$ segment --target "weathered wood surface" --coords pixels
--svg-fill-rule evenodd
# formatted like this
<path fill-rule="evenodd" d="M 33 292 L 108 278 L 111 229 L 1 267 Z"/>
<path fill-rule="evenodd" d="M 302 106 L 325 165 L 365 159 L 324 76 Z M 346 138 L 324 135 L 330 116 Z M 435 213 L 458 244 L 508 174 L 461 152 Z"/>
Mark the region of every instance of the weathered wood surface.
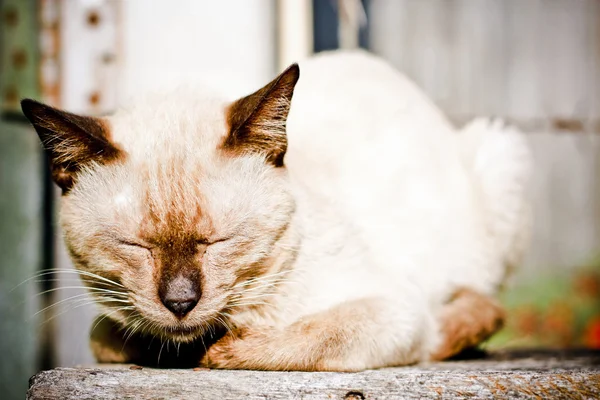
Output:
<path fill-rule="evenodd" d="M 357 373 L 324 373 L 211 370 L 163 370 L 125 366 L 100 366 L 93 368 L 61 368 L 39 373 L 31 379 L 27 400 L 48 399 L 220 399 L 349 399 L 412 398 L 559 398 L 600 399 L 600 351 L 582 351 L 556 352 L 526 352 L 498 353 L 477 360 L 434 363 L 410 367 L 373 370 Z"/>

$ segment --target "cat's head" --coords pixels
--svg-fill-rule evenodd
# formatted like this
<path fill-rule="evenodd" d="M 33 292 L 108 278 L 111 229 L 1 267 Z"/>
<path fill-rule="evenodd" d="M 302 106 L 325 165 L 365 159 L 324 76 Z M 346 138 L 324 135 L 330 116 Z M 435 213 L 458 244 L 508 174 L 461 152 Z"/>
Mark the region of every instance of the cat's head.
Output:
<path fill-rule="evenodd" d="M 105 118 L 84 117 L 61 111 L 31 100 L 22 100 L 23 111 L 35 128 L 50 160 L 53 179 L 63 192 L 60 219 L 66 243 L 75 265 L 106 314 L 124 326 L 138 325 L 138 329 L 180 341 L 189 341 L 204 333 L 209 326 L 223 319 L 223 313 L 245 303 L 240 294 L 252 282 L 276 268 L 272 259 L 278 241 L 285 237 L 295 206 L 289 190 L 283 159 L 287 148 L 286 123 L 294 88 L 299 76 L 299 66 L 293 65 L 262 89 L 233 103 L 212 99 L 201 99 L 181 93 L 149 101 Z"/>

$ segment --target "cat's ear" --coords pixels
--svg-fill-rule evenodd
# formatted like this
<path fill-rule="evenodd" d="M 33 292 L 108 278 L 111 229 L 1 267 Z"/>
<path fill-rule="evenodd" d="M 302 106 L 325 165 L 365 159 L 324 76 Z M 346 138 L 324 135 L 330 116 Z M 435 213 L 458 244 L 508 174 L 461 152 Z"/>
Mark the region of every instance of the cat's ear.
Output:
<path fill-rule="evenodd" d="M 50 160 L 53 179 L 64 193 L 68 192 L 75 182 L 76 175 L 84 166 L 94 162 L 102 164 L 117 159 L 121 154 L 121 150 L 109 141 L 108 126 L 105 120 L 98 118 L 75 115 L 49 106 L 30 99 L 25 99 L 20 102 L 23 112 L 32 124 L 36 131 Z"/>
<path fill-rule="evenodd" d="M 267 85 L 255 92 L 232 103 L 227 110 L 226 116 L 229 127 L 229 132 L 223 144 L 226 150 L 243 153 L 263 153 L 266 157 L 267 161 L 278 167 L 283 166 L 283 159 L 287 148 L 286 123 L 295 86 L 299 78 L 299 68 L 297 64 L 293 64 Z"/>

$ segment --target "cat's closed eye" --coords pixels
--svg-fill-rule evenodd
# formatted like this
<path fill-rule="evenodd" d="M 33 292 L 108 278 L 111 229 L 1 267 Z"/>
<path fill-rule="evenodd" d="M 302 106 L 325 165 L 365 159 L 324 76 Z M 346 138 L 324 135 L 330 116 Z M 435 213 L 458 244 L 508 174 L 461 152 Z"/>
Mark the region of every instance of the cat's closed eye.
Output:
<path fill-rule="evenodd" d="M 209 238 L 204 238 L 196 240 L 196 243 L 199 245 L 209 246 L 215 244 L 223 242 L 225 242 L 232 239 L 232 237 L 218 237 L 220 238 L 207 239 Z"/>
<path fill-rule="evenodd" d="M 122 246 L 126 246 L 132 248 L 141 249 L 149 251 L 152 249 L 149 245 L 141 243 L 136 241 L 124 239 L 117 239 L 118 244 Z"/>

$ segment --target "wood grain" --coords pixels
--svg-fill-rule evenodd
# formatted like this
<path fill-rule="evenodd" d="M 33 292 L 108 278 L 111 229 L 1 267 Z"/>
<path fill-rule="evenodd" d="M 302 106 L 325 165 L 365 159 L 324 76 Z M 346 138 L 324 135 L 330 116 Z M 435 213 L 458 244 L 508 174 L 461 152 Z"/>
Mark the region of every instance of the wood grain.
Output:
<path fill-rule="evenodd" d="M 591 399 L 600 397 L 600 351 L 537 351 L 533 352 L 499 352 L 480 359 L 435 363 L 403 368 L 393 368 L 352 373 L 269 372 L 220 370 L 185 370 L 131 369 L 126 365 L 97 366 L 93 368 L 61 368 L 39 373 L 31 379 L 27 400 L 48 399 L 187 399 L 333 399 L 428 398 L 474 398 L 479 399 L 500 397 L 521 398 L 572 398 Z"/>

